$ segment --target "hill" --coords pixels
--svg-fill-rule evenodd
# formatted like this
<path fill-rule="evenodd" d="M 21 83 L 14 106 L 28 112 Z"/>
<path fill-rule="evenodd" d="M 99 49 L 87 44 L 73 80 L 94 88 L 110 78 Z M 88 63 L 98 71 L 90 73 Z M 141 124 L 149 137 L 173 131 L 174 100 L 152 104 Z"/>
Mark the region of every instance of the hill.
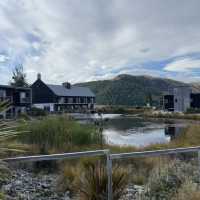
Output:
<path fill-rule="evenodd" d="M 122 105 L 141 106 L 145 105 L 147 101 L 152 100 L 154 105 L 158 105 L 161 95 L 169 90 L 169 88 L 174 88 L 172 87 L 187 85 L 186 83 L 181 82 L 169 79 L 159 78 L 148 76 L 135 76 L 124 74 L 122 74 L 110 80 L 94 81 L 76 84 L 76 85 L 89 87 L 96 95 L 97 104 L 104 105 Z"/>

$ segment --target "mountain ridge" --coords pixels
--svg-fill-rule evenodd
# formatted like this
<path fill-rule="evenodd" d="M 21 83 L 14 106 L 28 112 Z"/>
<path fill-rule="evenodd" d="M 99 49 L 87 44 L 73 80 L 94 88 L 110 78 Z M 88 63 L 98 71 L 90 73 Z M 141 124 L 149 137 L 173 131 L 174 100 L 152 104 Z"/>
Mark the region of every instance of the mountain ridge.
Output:
<path fill-rule="evenodd" d="M 145 106 L 148 101 L 147 99 L 151 98 L 154 105 L 158 105 L 162 94 L 167 92 L 171 88 L 179 86 L 190 86 L 194 92 L 200 92 L 200 84 L 195 83 L 191 84 L 178 81 L 171 79 L 166 78 L 156 77 L 145 75 L 136 76 L 128 74 L 121 74 L 111 79 L 105 80 L 91 81 L 83 83 L 78 83 L 74 85 L 89 87 L 95 94 L 96 98 L 97 104 L 108 105 L 116 105 L 139 106 Z"/>

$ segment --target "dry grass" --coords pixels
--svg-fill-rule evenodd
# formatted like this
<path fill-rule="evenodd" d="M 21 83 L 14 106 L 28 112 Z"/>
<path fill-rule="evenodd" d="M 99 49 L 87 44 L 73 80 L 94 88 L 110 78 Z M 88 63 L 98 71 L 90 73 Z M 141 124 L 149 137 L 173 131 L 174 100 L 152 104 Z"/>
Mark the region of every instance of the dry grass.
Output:
<path fill-rule="evenodd" d="M 25 152 L 27 149 L 27 145 L 22 145 L 16 142 L 16 139 L 19 135 L 28 133 L 26 132 L 28 131 L 21 131 L 17 130 L 18 128 L 18 123 L 14 121 L 5 122 L 1 121 L 0 124 L 0 156 L 1 158 L 5 157 L 12 156 L 25 153 Z"/>
<path fill-rule="evenodd" d="M 100 160 L 92 159 L 83 159 L 80 164 L 79 162 L 76 167 L 72 167 L 66 166 L 61 176 L 60 183 L 60 188 L 65 190 L 69 190 L 72 192 L 72 196 L 78 194 L 81 200 L 102 200 L 107 199 L 107 184 L 108 180 L 105 162 L 101 158 Z M 116 200 L 120 199 L 125 193 L 126 188 L 128 183 L 128 174 L 124 168 L 116 166 L 114 166 L 113 169 L 112 180 L 113 178 L 113 199 Z"/>

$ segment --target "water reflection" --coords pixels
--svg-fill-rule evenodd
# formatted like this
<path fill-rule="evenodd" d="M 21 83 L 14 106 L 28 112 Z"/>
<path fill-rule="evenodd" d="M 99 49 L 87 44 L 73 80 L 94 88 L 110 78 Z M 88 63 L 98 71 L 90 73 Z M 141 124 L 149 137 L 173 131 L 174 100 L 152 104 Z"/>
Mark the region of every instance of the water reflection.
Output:
<path fill-rule="evenodd" d="M 185 127 L 183 126 L 184 127 L 168 126 L 170 127 L 166 127 L 165 130 L 165 135 L 170 136 L 170 140 L 176 139 L 180 134 L 181 134 Z"/>
<path fill-rule="evenodd" d="M 115 145 L 124 145 L 141 147 L 142 146 L 146 146 L 151 144 L 162 143 L 167 143 L 171 140 L 175 139 L 180 135 L 182 131 L 187 125 L 185 122 L 175 121 L 172 120 L 168 121 L 155 120 L 145 119 L 137 117 L 129 117 L 123 116 L 116 114 L 110 114 L 100 115 L 96 114 L 94 115 L 74 114 L 73 117 L 78 120 L 82 123 L 94 123 L 97 125 L 102 120 L 104 123 L 103 134 L 105 138 L 107 143 Z"/>
<path fill-rule="evenodd" d="M 157 143 L 168 143 L 169 141 L 174 139 L 180 135 L 183 129 L 186 125 L 185 123 L 175 122 L 171 123 L 163 121 L 153 121 L 147 120 L 140 118 L 135 118 L 120 117 L 112 119 L 111 119 L 107 122 L 106 123 L 103 133 L 106 139 L 107 143 L 115 145 L 128 145 L 135 146 L 139 147 Z"/>

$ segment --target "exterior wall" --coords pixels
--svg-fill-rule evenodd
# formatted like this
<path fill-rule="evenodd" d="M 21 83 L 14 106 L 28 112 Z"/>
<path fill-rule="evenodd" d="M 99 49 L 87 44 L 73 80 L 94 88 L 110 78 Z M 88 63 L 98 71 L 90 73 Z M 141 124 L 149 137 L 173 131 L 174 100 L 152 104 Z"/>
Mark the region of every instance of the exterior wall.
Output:
<path fill-rule="evenodd" d="M 12 118 L 17 116 L 18 114 L 26 112 L 31 106 L 31 89 L 29 88 L 22 88 L 6 86 L 0 86 L 0 101 L 5 101 L 5 100 L 9 101 L 9 106 L 4 110 L 5 111 L 0 113 L 3 118 Z"/>
<path fill-rule="evenodd" d="M 32 100 L 33 104 L 49 103 L 56 102 L 56 97 L 52 91 L 47 87 L 45 83 L 44 83 L 40 80 L 39 79 L 31 86 L 32 90 Z"/>
<path fill-rule="evenodd" d="M 192 90 L 188 87 L 176 87 L 178 88 L 174 88 L 174 111 L 177 112 L 183 112 L 187 111 L 188 108 L 190 108 L 191 100 L 191 98 L 190 98 Z"/>
<path fill-rule="evenodd" d="M 13 100 L 13 102 L 14 106 L 23 107 L 30 107 L 31 105 L 31 88 L 30 90 L 28 89 L 16 89 L 14 93 Z"/>

